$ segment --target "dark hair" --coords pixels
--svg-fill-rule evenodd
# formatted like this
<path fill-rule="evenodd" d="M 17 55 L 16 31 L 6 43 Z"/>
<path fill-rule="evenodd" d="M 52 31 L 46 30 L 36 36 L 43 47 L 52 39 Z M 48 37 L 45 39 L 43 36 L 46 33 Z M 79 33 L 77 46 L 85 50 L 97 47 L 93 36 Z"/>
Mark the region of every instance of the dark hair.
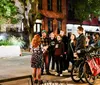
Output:
<path fill-rule="evenodd" d="M 78 26 L 78 28 L 76 28 L 80 31 L 83 31 L 84 30 L 82 26 Z"/>
<path fill-rule="evenodd" d="M 85 36 L 89 39 L 91 39 L 91 37 L 89 36 Z"/>
<path fill-rule="evenodd" d="M 94 33 L 94 36 L 96 40 L 100 39 L 100 35 L 98 33 Z"/>
<path fill-rule="evenodd" d="M 74 34 L 70 34 L 74 36 L 74 43 L 73 41 L 74 46 L 76 46 L 77 38 L 76 40 L 76 35 Z"/>

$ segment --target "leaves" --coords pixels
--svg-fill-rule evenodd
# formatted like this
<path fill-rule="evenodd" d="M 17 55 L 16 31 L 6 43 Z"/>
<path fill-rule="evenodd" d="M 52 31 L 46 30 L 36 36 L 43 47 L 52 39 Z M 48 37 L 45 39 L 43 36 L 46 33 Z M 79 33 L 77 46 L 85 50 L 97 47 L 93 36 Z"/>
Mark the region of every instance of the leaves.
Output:
<path fill-rule="evenodd" d="M 8 20 L 8 18 L 12 19 L 12 17 L 14 17 L 17 13 L 17 8 L 14 3 L 14 0 L 1 0 L 0 3 L 0 17 L 2 17 L 4 19 Z"/>
<path fill-rule="evenodd" d="M 7 21 L 4 17 L 0 17 L 0 25 L 7 22 Z"/>
<path fill-rule="evenodd" d="M 6 40 L 0 40 L 0 46 L 5 45 L 3 46 L 13 45 L 17 46 L 24 47 L 25 43 L 26 42 L 24 42 L 22 37 L 18 37 L 12 36 L 10 37 Z"/>
<path fill-rule="evenodd" d="M 89 14 L 93 14 L 95 16 L 100 16 L 100 0 L 72 0 L 72 4 L 71 4 L 73 7 L 75 14 L 75 18 L 79 19 L 81 22 L 84 20 L 88 19 L 89 17 L 88 18 Z"/>

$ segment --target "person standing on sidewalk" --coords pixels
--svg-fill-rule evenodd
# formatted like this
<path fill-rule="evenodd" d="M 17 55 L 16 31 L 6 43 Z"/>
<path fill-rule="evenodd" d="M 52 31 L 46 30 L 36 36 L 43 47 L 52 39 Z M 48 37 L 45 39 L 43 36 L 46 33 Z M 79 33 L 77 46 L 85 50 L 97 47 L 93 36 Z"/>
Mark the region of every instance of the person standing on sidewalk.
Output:
<path fill-rule="evenodd" d="M 83 49 L 85 49 L 86 45 L 86 38 L 84 34 L 83 33 L 84 30 L 82 26 L 78 26 L 77 31 L 79 35 L 77 38 L 77 43 L 76 44 L 74 56 L 77 55 L 77 51 Z M 79 53 L 78 56 L 80 57 L 84 57 L 84 54 L 83 53 Z"/>
<path fill-rule="evenodd" d="M 68 62 L 67 69 L 69 68 L 69 62 L 71 62 L 73 66 L 74 62 L 74 57 L 73 53 L 75 52 L 76 42 L 76 38 L 75 34 L 71 34 L 69 43 L 68 44 L 68 54 L 67 58 Z"/>
<path fill-rule="evenodd" d="M 64 43 L 62 41 L 62 37 L 59 35 L 57 35 L 57 41 L 55 45 L 55 54 L 54 52 L 55 57 L 56 67 L 57 73 L 54 75 L 56 75 L 59 76 L 57 75 L 63 76 L 62 72 L 63 68 L 63 61 L 64 47 Z"/>
<path fill-rule="evenodd" d="M 64 48 L 65 46 L 64 50 L 63 59 L 63 72 L 68 72 L 67 66 L 68 62 L 67 57 L 68 45 L 68 37 L 66 36 L 64 31 L 62 30 L 60 30 L 60 34 L 62 38 L 62 42 L 64 43 Z"/>
<path fill-rule="evenodd" d="M 52 74 L 49 72 L 49 59 L 48 52 L 49 42 L 49 38 L 47 36 L 47 31 L 46 30 L 42 30 L 42 31 L 41 44 L 43 48 L 43 58 L 44 62 L 45 66 L 44 64 L 46 70 L 46 74 L 48 75 Z M 42 73 L 41 73 L 43 76 L 44 67 L 42 69 Z"/>
<path fill-rule="evenodd" d="M 56 40 L 55 35 L 52 31 L 52 33 L 50 33 L 49 38 L 50 36 L 50 41 L 48 51 L 49 49 L 49 66 L 50 68 L 50 63 L 52 59 L 51 67 L 51 70 L 54 71 L 55 71 L 54 66 L 55 68 L 55 61 L 54 52 Z"/>
<path fill-rule="evenodd" d="M 34 79 L 34 83 L 38 83 L 39 81 L 40 85 L 42 83 L 41 76 L 41 69 L 43 66 L 43 54 L 41 46 L 41 38 L 39 34 L 38 34 L 34 35 L 34 36 L 32 40 L 32 53 L 31 62 L 31 66 L 33 69 L 32 68 L 33 74 L 33 79 L 34 77 L 33 81 Z"/>

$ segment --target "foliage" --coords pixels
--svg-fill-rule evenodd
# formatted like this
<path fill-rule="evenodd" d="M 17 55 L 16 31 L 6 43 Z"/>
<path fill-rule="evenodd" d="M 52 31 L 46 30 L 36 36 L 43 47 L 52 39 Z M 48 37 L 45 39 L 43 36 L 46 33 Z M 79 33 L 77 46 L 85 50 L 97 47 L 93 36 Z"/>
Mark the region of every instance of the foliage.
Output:
<path fill-rule="evenodd" d="M 89 19 L 89 15 L 92 14 L 95 16 L 100 16 L 100 0 L 71 0 L 72 4 L 71 2 L 72 9 L 73 8 L 75 13 L 75 17 L 81 21 L 82 22 L 84 20 Z"/>
<path fill-rule="evenodd" d="M 38 19 L 42 19 L 43 17 L 44 16 L 40 14 L 38 10 L 38 2 L 39 4 L 38 0 L 19 0 L 21 4 L 24 9 L 24 13 L 21 14 L 24 16 L 23 20 L 24 26 L 24 30 L 28 32 L 30 38 L 30 42 L 34 34 L 34 30 L 32 29 L 37 18 Z M 27 16 L 25 15 L 27 12 Z M 27 19 L 27 17 L 28 17 L 28 18 Z"/>
<path fill-rule="evenodd" d="M 13 45 L 12 43 L 11 43 L 7 40 L 0 40 L 0 46 L 2 46 Z"/>
<path fill-rule="evenodd" d="M 17 45 L 21 47 L 24 47 L 25 43 L 23 40 L 23 38 L 21 37 L 18 38 L 14 36 L 11 37 L 7 40 L 14 45 Z"/>
<path fill-rule="evenodd" d="M 12 21 L 14 17 L 17 21 L 17 19 L 15 17 L 15 16 L 17 13 L 17 8 L 14 3 L 14 0 L 0 0 L 0 24 L 2 24 L 8 22 L 8 23 L 12 22 L 14 21 Z M 2 20 L 3 20 L 3 21 L 2 22 Z"/>
<path fill-rule="evenodd" d="M 10 37 L 8 38 L 10 39 L 4 40 L 0 40 L 0 46 L 5 45 L 3 46 L 12 45 L 16 45 L 22 47 L 20 48 L 24 47 L 25 43 L 22 38 L 23 37 L 16 38 L 18 37 L 12 36 Z"/>

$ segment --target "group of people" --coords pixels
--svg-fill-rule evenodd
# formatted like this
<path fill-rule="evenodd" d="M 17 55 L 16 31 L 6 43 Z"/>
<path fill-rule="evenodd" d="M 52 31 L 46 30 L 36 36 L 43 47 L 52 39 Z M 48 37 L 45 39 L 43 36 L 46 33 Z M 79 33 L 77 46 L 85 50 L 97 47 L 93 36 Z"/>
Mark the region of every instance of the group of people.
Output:
<path fill-rule="evenodd" d="M 83 27 L 79 26 L 77 29 L 77 31 L 79 35 L 76 39 L 76 36 L 73 34 L 69 34 L 67 37 L 62 29 L 60 32 L 61 33 L 55 36 L 55 34 L 53 32 L 49 34 L 49 36 L 47 35 L 47 31 L 45 30 L 42 31 L 42 36 L 41 36 L 38 34 L 34 35 L 33 39 L 32 40 L 32 52 L 31 63 L 31 67 L 33 68 L 32 72 L 33 70 L 33 75 L 34 81 L 35 83 L 39 82 L 40 84 L 43 83 L 41 79 L 41 75 L 45 74 L 44 73 L 44 69 L 46 70 L 46 74 L 48 75 L 52 74 L 49 72 L 50 64 L 51 63 L 51 69 L 52 71 L 56 71 L 56 76 L 63 76 L 63 72 L 67 72 L 69 67 L 69 62 L 71 62 L 73 66 L 74 62 L 74 55 L 77 54 L 77 50 L 83 49 L 90 45 L 90 44 L 95 43 L 95 45 L 99 46 L 100 48 L 100 35 L 96 33 L 96 35 L 95 33 L 93 38 L 92 40 L 91 36 L 85 36 L 83 33 L 83 29 L 84 31 Z M 84 55 L 80 53 L 80 54 L 77 55 L 82 57 Z M 52 61 L 52 63 L 50 62 Z"/>

